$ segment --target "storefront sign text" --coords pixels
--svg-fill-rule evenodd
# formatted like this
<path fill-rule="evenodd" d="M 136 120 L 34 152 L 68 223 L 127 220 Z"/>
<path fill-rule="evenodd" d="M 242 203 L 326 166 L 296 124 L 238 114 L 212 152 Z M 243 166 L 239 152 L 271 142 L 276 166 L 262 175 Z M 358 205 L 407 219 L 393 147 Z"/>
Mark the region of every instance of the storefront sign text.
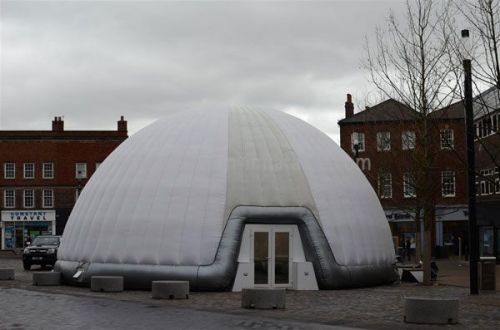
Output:
<path fill-rule="evenodd" d="M 2 211 L 1 216 L 1 221 L 55 221 L 55 211 L 37 210 L 30 211 L 22 210 L 18 210 L 14 211 Z"/>

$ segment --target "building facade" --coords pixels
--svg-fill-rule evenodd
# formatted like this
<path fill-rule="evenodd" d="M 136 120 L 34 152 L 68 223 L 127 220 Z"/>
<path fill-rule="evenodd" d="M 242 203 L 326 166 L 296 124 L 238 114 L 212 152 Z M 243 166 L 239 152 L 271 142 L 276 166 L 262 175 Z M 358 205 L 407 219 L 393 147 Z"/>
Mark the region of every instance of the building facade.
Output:
<path fill-rule="evenodd" d="M 486 91 L 475 98 L 474 106 L 476 139 L 475 142 L 476 166 L 476 183 L 477 219 L 479 238 L 479 248 L 480 256 L 493 256 L 497 258 L 497 263 L 500 259 L 500 150 L 500 91 L 495 87 Z"/>
<path fill-rule="evenodd" d="M 427 186 L 418 181 L 423 179 L 421 163 L 427 161 L 433 162 L 430 178 L 433 193 L 432 200 L 435 207 L 433 211 L 435 223 L 433 234 L 434 256 L 441 257 L 465 254 L 468 238 L 466 193 L 465 141 L 463 103 L 456 103 L 428 115 L 426 123 L 430 126 L 423 130 L 421 115 L 396 100 L 390 99 L 355 114 L 351 96 L 348 94 L 345 106 L 345 118 L 339 121 L 341 148 L 351 155 L 368 179 L 379 197 L 392 231 L 395 248 L 402 254 L 408 241 L 412 250 L 415 246 L 418 232 L 423 232 L 423 222 L 419 231 L 415 219 L 423 218 L 422 202 L 419 198 L 425 194 L 420 187 Z M 430 158 L 424 159 L 422 149 L 423 144 L 428 146 L 428 154 Z"/>
<path fill-rule="evenodd" d="M 127 138 L 127 122 L 122 118 L 117 122 L 117 131 L 65 131 L 62 117 L 54 117 L 51 131 L 0 131 L 0 232 L 1 249 L 21 249 L 34 237 L 41 234 L 62 234 L 69 215 L 82 189 L 101 163 L 119 144 Z"/>

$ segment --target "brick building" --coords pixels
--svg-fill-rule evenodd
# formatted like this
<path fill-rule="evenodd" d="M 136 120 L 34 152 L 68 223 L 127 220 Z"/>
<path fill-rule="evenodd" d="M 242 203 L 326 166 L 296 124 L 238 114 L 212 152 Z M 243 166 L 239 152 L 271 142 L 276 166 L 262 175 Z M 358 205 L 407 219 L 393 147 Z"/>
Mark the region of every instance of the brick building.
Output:
<path fill-rule="evenodd" d="M 417 183 L 422 177 L 419 173 L 419 162 L 425 161 L 419 158 L 419 146 L 428 145 L 432 158 L 433 201 L 436 206 L 434 211 L 435 225 L 433 236 L 436 256 L 441 257 L 453 254 L 464 254 L 467 243 L 468 227 L 465 155 L 465 127 L 463 103 L 456 103 L 430 114 L 428 120 L 431 126 L 426 137 L 417 119 L 421 115 L 396 100 L 390 99 L 355 114 L 351 97 L 348 93 L 345 105 L 345 118 L 339 121 L 341 148 L 352 156 L 378 194 L 391 228 L 395 245 L 400 248 L 405 240 L 415 241 L 417 229 L 414 218 L 416 214 L 423 214 L 423 210 L 418 210 L 418 198 L 424 194 L 417 190 L 424 185 Z"/>
<path fill-rule="evenodd" d="M 496 87 L 492 87 L 475 98 L 474 107 L 476 135 L 475 147 L 476 151 L 476 172 L 477 218 L 479 237 L 480 256 L 494 256 L 500 261 L 500 155 L 500 92 Z"/>
<path fill-rule="evenodd" d="M 61 117 L 54 117 L 51 131 L 0 131 L 0 173 L 1 249 L 22 248 L 28 238 L 41 234 L 62 234 L 65 224 L 82 188 L 104 160 L 117 146 L 127 138 L 127 122 L 122 118 L 117 122 L 117 131 L 64 131 L 64 122 Z"/>

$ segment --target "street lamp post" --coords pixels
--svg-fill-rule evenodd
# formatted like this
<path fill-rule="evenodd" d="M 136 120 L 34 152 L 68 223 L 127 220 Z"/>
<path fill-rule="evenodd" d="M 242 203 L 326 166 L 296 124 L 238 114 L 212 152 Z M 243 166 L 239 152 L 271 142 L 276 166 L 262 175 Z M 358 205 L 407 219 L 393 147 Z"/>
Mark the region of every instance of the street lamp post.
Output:
<path fill-rule="evenodd" d="M 465 110 L 466 132 L 467 154 L 468 195 L 469 221 L 469 255 L 470 277 L 470 294 L 474 295 L 479 293 L 478 282 L 478 272 L 479 250 L 477 226 L 476 213 L 476 194 L 475 179 L 476 175 L 475 171 L 474 122 L 473 108 L 472 85 L 471 60 L 467 58 L 463 58 L 464 76 L 464 94 Z M 461 30 L 462 38 L 469 38 L 469 30 Z"/>

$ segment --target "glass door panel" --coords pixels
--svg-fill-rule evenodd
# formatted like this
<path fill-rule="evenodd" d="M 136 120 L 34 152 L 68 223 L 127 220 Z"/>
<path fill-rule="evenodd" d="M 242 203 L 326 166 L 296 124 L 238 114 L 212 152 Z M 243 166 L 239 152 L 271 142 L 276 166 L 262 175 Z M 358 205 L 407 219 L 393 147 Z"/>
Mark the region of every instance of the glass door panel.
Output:
<path fill-rule="evenodd" d="M 290 252 L 289 250 L 290 242 L 289 232 L 275 232 L 274 249 L 274 270 L 275 284 L 289 284 L 289 262 Z"/>
<path fill-rule="evenodd" d="M 268 266 L 269 258 L 269 232 L 254 232 L 254 284 L 269 284 L 269 264 Z"/>

